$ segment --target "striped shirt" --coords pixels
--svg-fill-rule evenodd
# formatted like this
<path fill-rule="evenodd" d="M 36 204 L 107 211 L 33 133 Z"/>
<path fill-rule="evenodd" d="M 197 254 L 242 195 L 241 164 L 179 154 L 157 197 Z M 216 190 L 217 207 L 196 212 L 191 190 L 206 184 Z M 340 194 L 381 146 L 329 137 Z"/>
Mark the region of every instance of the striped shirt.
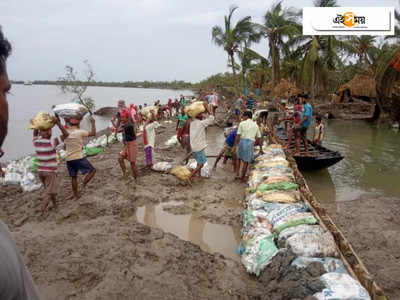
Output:
<path fill-rule="evenodd" d="M 38 136 L 33 138 L 33 142 L 35 150 L 37 155 L 38 161 L 38 170 L 39 172 L 43 171 L 48 172 L 56 172 L 57 170 L 56 150 L 54 144 L 52 144 L 50 139 L 45 139 L 41 137 Z"/>

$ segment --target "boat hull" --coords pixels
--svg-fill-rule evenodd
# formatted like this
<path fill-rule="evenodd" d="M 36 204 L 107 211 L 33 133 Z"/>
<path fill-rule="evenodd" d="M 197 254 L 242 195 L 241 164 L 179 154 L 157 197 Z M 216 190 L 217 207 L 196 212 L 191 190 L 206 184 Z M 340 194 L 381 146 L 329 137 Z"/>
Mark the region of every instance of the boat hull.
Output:
<path fill-rule="evenodd" d="M 305 151 L 304 146 L 301 141 L 300 155 L 293 155 L 300 170 L 311 170 L 322 169 L 327 168 L 339 162 L 344 158 L 339 152 L 330 150 L 320 145 L 316 145 L 312 144 L 308 139 L 309 151 L 310 156 L 305 156 Z M 285 143 L 287 143 L 287 134 L 283 128 L 278 128 L 276 132 L 276 137 Z M 295 142 L 293 138 L 290 147 L 290 149 L 293 153 L 295 149 Z"/>

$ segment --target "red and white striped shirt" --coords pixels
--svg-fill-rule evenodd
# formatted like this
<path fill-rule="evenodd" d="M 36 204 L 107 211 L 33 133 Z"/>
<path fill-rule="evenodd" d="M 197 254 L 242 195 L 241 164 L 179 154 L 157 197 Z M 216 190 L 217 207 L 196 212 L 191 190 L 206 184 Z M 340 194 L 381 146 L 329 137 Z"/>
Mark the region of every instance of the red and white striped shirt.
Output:
<path fill-rule="evenodd" d="M 52 172 L 56 172 L 57 168 L 56 152 L 55 145 L 51 143 L 51 139 L 45 139 L 41 137 L 38 136 L 33 138 L 33 142 L 37 156 L 38 160 L 38 171 Z"/>

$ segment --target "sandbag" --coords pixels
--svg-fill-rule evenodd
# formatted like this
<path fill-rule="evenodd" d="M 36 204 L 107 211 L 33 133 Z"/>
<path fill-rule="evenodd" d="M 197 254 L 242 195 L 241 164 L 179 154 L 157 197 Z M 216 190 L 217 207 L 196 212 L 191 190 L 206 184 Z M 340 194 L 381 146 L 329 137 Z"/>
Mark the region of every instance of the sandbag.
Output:
<path fill-rule="evenodd" d="M 22 179 L 22 176 L 20 174 L 13 172 L 7 172 L 5 175 L 3 182 L 4 185 L 19 185 Z"/>
<path fill-rule="evenodd" d="M 253 194 L 248 195 L 245 200 L 245 203 L 247 203 L 248 207 L 254 210 L 264 209 L 263 208 L 266 202 L 264 202 L 260 197 L 259 199 L 258 195 L 253 193 Z"/>
<path fill-rule="evenodd" d="M 38 172 L 38 159 L 39 158 L 36 157 L 32 158 L 30 168 L 30 170 L 36 173 Z"/>
<path fill-rule="evenodd" d="M 299 212 L 297 213 L 292 215 L 288 215 L 287 217 L 280 219 L 275 222 L 274 227 L 275 232 L 280 233 L 284 230 L 295 226 L 306 224 L 316 224 L 317 220 L 312 213 L 308 212 Z"/>
<path fill-rule="evenodd" d="M 258 196 L 262 197 L 263 200 L 267 202 L 288 203 L 295 203 L 299 201 L 300 199 L 300 195 L 298 191 L 266 191 L 268 192 L 261 193 L 257 193 Z"/>
<path fill-rule="evenodd" d="M 278 144 L 271 144 L 268 146 L 268 150 L 271 149 L 282 149 L 283 148 L 282 145 Z"/>
<path fill-rule="evenodd" d="M 269 184 L 265 183 L 262 183 L 255 188 L 251 189 L 250 192 L 258 192 L 263 193 L 267 191 L 292 191 L 297 189 L 298 187 L 298 185 L 290 182 L 276 182 L 274 183 Z"/>
<path fill-rule="evenodd" d="M 39 112 L 35 117 L 30 120 L 30 122 L 29 129 L 42 130 L 46 130 L 52 128 L 55 124 L 54 119 L 52 115 L 46 112 Z"/>
<path fill-rule="evenodd" d="M 288 167 L 289 165 L 288 161 L 284 160 L 279 160 L 277 161 L 262 161 L 256 164 L 255 167 L 256 169 L 265 168 L 282 167 Z"/>
<path fill-rule="evenodd" d="M 66 158 L 66 151 L 62 149 L 60 150 L 59 151 L 59 155 L 61 160 L 65 160 Z"/>
<path fill-rule="evenodd" d="M 65 119 L 73 118 L 79 120 L 83 118 L 84 116 L 88 111 L 88 109 L 84 106 L 80 104 L 76 103 L 67 103 L 65 104 L 61 104 L 57 105 L 53 108 L 53 112 Z"/>
<path fill-rule="evenodd" d="M 205 178 L 210 178 L 211 176 L 211 170 L 208 164 L 208 162 L 206 162 L 203 166 L 200 172 L 200 175 Z"/>
<path fill-rule="evenodd" d="M 276 224 L 282 220 L 286 219 L 290 216 L 296 215 L 297 214 L 301 212 L 305 212 L 309 209 L 308 208 L 303 202 L 294 204 L 271 203 L 269 203 L 265 202 L 264 206 L 264 210 L 267 214 L 267 219 L 270 224 L 275 227 Z"/>
<path fill-rule="evenodd" d="M 203 102 L 199 101 L 197 101 L 185 107 L 185 113 L 189 116 L 193 118 L 194 118 L 201 113 L 203 113 L 205 110 Z"/>
<path fill-rule="evenodd" d="M 111 144 L 115 143 L 117 140 L 114 134 L 113 134 L 109 136 L 108 139 L 108 143 Z"/>
<path fill-rule="evenodd" d="M 294 254 L 298 256 L 313 257 L 338 257 L 338 253 L 334 239 L 331 233 L 323 230 L 320 226 L 309 226 L 312 227 L 308 233 L 296 233 L 291 236 L 286 240 L 285 244 L 285 248 L 290 248 Z"/>
<path fill-rule="evenodd" d="M 147 106 L 143 108 L 142 111 L 143 116 L 147 119 L 150 119 L 151 115 L 152 112 L 155 118 L 156 117 L 157 117 L 159 107 L 157 106 Z"/>
<path fill-rule="evenodd" d="M 188 180 L 191 173 L 189 169 L 184 166 L 177 166 L 173 168 L 172 168 L 170 172 L 170 174 L 174 175 L 175 176 L 181 180 L 185 181 Z"/>
<path fill-rule="evenodd" d="M 308 265 L 314 262 L 318 262 L 322 264 L 326 272 L 333 272 L 345 274 L 349 274 L 348 273 L 343 263 L 340 259 L 329 257 L 322 258 L 306 257 L 298 257 L 290 264 L 297 267 L 298 268 L 307 268 Z"/>
<path fill-rule="evenodd" d="M 122 133 L 118 133 L 117 135 L 117 139 L 120 143 L 121 142 L 123 141 L 123 137 Z"/>
<path fill-rule="evenodd" d="M 165 143 L 166 146 L 173 146 L 178 144 L 178 142 L 177 135 L 172 136 L 169 140 L 168 139 Z"/>
<path fill-rule="evenodd" d="M 172 167 L 171 163 L 167 162 L 158 162 L 152 166 L 152 170 L 160 172 L 169 172 L 172 168 Z"/>
<path fill-rule="evenodd" d="M 84 155 L 87 156 L 95 156 L 102 152 L 102 148 L 100 147 L 84 147 L 83 150 Z"/>
<path fill-rule="evenodd" d="M 195 159 L 189 159 L 188 163 L 186 165 L 187 168 L 191 170 L 193 170 L 197 167 L 197 163 Z"/>
<path fill-rule="evenodd" d="M 23 176 L 23 177 L 20 183 L 21 189 L 22 187 L 23 192 L 31 192 L 40 189 L 42 186 L 42 184 L 36 182 L 35 177 L 32 173 L 28 172 Z"/>
<path fill-rule="evenodd" d="M 278 249 L 276 247 L 274 243 L 274 235 L 266 233 L 267 234 L 259 234 L 253 238 L 247 241 L 245 250 L 242 255 L 241 260 L 247 271 L 247 272 L 255 274 L 258 276 L 263 269 L 269 264 L 274 256 L 278 253 Z"/>
<path fill-rule="evenodd" d="M 335 272 L 323 274 L 319 279 L 325 284 L 326 288 L 320 292 L 312 295 L 319 300 L 369 300 L 371 299 L 366 289 L 357 281 L 348 274 L 335 273 Z"/>
<path fill-rule="evenodd" d="M 291 182 L 293 181 L 293 177 L 285 176 L 269 176 L 264 182 L 264 183 L 269 184 L 279 183 L 282 182 Z"/>

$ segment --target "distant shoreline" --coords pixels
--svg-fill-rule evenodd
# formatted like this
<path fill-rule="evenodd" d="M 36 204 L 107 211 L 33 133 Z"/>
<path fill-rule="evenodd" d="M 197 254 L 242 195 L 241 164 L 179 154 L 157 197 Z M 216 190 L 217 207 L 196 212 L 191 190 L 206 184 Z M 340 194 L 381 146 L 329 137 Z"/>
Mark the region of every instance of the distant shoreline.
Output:
<path fill-rule="evenodd" d="M 69 85 L 85 86 L 108 87 L 138 88 L 166 89 L 175 90 L 192 90 L 196 88 L 192 83 L 180 81 L 172 82 L 150 82 L 146 81 L 144 82 L 93 82 L 89 83 L 85 82 L 76 82 Z M 40 80 L 25 82 L 24 81 L 12 80 L 11 83 L 13 84 L 28 85 L 26 86 L 33 85 L 53 85 L 57 86 L 60 85 L 65 84 L 65 82 L 59 81 L 50 81 Z"/>

